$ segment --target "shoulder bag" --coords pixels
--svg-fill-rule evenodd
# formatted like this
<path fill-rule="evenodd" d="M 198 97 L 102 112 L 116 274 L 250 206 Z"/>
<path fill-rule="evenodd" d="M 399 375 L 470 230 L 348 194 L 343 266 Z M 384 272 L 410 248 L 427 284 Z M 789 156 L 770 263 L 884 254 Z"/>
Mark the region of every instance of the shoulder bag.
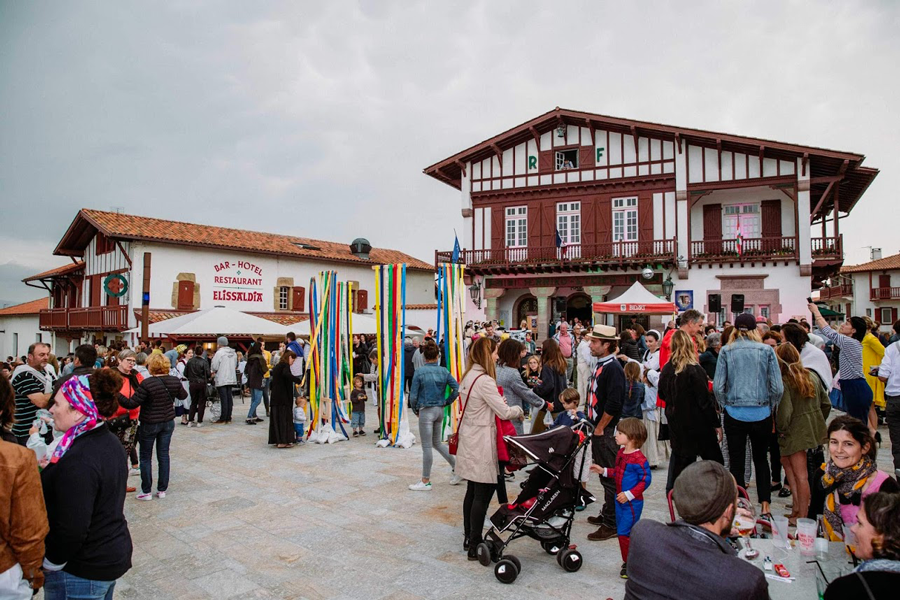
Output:
<path fill-rule="evenodd" d="M 465 404 L 463 406 L 458 426 L 457 427 L 457 431 L 448 436 L 447 442 L 448 444 L 448 450 L 451 455 L 456 455 L 458 450 L 459 437 L 458 433 L 461 426 L 471 393 L 477 381 L 485 373 L 482 373 L 476 377 L 468 391 Z"/>

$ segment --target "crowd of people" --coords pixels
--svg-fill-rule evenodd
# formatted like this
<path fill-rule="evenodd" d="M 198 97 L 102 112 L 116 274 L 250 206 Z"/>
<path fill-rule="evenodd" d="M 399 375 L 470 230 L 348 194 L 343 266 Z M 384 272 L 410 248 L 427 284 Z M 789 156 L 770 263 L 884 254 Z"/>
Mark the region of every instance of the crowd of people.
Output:
<path fill-rule="evenodd" d="M 463 505 L 463 550 L 475 561 L 492 497 L 507 503 L 506 484 L 516 478 L 502 438 L 589 423 L 592 432 L 579 468 L 581 486 L 596 474 L 603 491 L 600 514 L 588 516 L 590 542 L 618 539 L 628 598 L 670 597 L 673 580 L 696 597 L 767 597 L 763 573 L 738 559 L 728 542 L 739 496 L 754 487 L 761 520 L 772 522 L 772 493 L 792 500 L 788 523 L 822 514 L 823 536 L 839 542 L 850 527 L 858 537 L 859 577 L 835 581 L 832 588 L 848 594 L 864 584 L 879 594 L 900 579 L 900 490 L 895 475 L 877 469 L 879 410 L 885 410 L 895 467 L 900 474 L 900 323 L 894 324 L 895 338 L 880 340 L 874 323 L 855 317 L 833 328 L 811 303 L 812 323 L 800 319 L 777 325 L 746 313 L 715 328 L 696 310 L 685 311 L 662 331 L 631 325 L 620 333 L 609 325 L 557 321 L 539 347 L 530 331 L 505 333 L 493 322 L 466 324 L 466 369 L 457 382 L 445 366 L 440 341 L 429 331 L 423 340 L 409 338 L 405 352 L 409 408 L 417 415 L 422 451 L 422 476 L 409 490 L 431 491 L 435 451 L 450 465 L 449 485 L 467 484 Z M 213 351 L 200 346 L 83 345 L 59 362 L 46 344 L 33 344 L 26 355 L 5 365 L 0 380 L 0 467 L 12 484 L 0 491 L 0 560 L 0 597 L 25 598 L 42 586 L 47 599 L 72 597 L 111 598 L 117 579 L 131 567 L 131 540 L 123 510 L 130 476 L 141 476 L 137 500 L 165 499 L 170 481 L 170 445 L 176 425 L 202 428 L 208 399 L 218 399 L 216 425 L 232 423 L 234 390 L 247 388 L 251 399 L 245 423 L 252 426 L 269 418 L 268 443 L 280 449 L 302 443 L 307 412 L 303 373 L 309 346 L 290 333 L 276 351 L 268 351 L 260 338 L 240 353 L 220 336 Z M 377 358 L 370 338 L 353 336 L 352 435 L 365 436 L 365 407 L 373 388 Z M 641 520 L 644 494 L 666 462 L 665 485 L 681 518 L 670 525 Z M 444 442 L 445 408 L 459 399 L 461 412 L 452 445 Z M 711 563 L 743 576 L 711 581 Z M 675 548 L 693 549 L 689 562 L 679 558 Z M 156 493 L 152 473 L 156 449 Z"/>

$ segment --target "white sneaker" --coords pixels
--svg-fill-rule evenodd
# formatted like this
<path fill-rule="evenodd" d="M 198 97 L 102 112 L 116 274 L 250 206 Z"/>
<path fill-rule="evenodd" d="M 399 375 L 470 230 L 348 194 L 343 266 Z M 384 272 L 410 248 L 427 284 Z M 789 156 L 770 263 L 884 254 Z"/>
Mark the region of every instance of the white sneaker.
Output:
<path fill-rule="evenodd" d="M 164 499 L 166 496 L 166 492 L 164 491 L 158 491 L 156 495 L 159 499 Z"/>
<path fill-rule="evenodd" d="M 141 469 L 132 467 L 129 472 L 129 476 L 139 476 L 140 474 L 140 470 Z"/>
<path fill-rule="evenodd" d="M 431 491 L 432 487 L 431 483 L 426 483 L 419 481 L 416 483 L 408 486 L 409 490 L 414 491 Z"/>
<path fill-rule="evenodd" d="M 449 481 L 449 485 L 454 485 L 454 486 L 459 484 L 464 480 L 454 472 L 451 472 L 451 477 Z"/>
<path fill-rule="evenodd" d="M 196 427 L 200 428 L 203 427 L 203 423 L 202 422 L 198 422 L 197 424 L 196 422 Z"/>
<path fill-rule="evenodd" d="M 152 494 L 148 493 L 147 494 L 141 493 L 136 495 L 136 499 L 142 501 L 151 501 L 152 499 Z"/>

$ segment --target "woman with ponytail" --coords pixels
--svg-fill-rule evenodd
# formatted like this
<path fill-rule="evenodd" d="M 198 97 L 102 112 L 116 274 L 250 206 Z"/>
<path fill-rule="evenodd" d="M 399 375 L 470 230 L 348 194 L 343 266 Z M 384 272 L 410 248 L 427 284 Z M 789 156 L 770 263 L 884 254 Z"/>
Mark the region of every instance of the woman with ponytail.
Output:
<path fill-rule="evenodd" d="M 791 344 L 783 344 L 777 347 L 776 352 L 784 386 L 784 391 L 776 412 L 775 424 L 782 464 L 794 497 L 793 508 L 789 516 L 790 525 L 796 525 L 796 519 L 807 516 L 810 500 L 810 486 L 807 467 L 807 450 L 819 447 L 827 437 L 826 420 L 831 408 L 831 404 L 825 386 L 816 373 L 803 367 L 798 350 Z"/>

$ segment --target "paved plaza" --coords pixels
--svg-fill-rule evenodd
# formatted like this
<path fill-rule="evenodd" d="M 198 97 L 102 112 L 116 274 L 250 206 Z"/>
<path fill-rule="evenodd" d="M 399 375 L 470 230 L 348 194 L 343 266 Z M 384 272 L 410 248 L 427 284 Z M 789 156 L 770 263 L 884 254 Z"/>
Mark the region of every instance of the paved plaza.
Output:
<path fill-rule="evenodd" d="M 201 429 L 177 426 L 172 443 L 172 474 L 168 497 L 141 503 L 130 493 L 124 505 L 134 543 L 133 567 L 117 584 L 116 597 L 121 599 L 332 598 L 389 598 L 396 600 L 419 598 L 558 598 L 588 595 L 593 598 L 622 598 L 625 584 L 618 576 L 621 561 L 617 541 L 589 542 L 584 537 L 594 529 L 584 519 L 598 510 L 597 503 L 577 517 L 572 536 L 584 558 L 584 566 L 578 573 L 566 573 L 531 539 L 516 540 L 511 552 L 520 558 L 524 569 L 512 587 L 498 583 L 491 570 L 467 560 L 462 548 L 461 507 L 466 485 L 448 486 L 449 469 L 439 456 L 435 463 L 432 492 L 413 492 L 406 489 L 421 476 L 421 449 L 418 444 L 410 449 L 376 449 L 374 435 L 326 446 L 308 445 L 280 451 L 267 445 L 268 421 L 252 427 L 239 420 L 229 426 L 207 424 Z M 654 480 L 646 496 L 644 518 L 668 520 L 664 496 L 665 468 L 654 471 Z M 880 449 L 880 464 L 887 469 L 888 447 Z M 248 406 L 237 401 L 234 418 L 239 419 Z M 514 499 L 522 475 L 507 486 Z M 773 513 L 780 514 L 786 501 L 775 498 Z M 375 414 L 370 406 L 367 431 L 374 430 Z M 602 491 L 598 479 L 593 479 L 589 487 L 596 495 Z M 416 418 L 412 416 L 412 431 L 417 431 Z M 139 487 L 139 477 L 129 479 Z"/>

